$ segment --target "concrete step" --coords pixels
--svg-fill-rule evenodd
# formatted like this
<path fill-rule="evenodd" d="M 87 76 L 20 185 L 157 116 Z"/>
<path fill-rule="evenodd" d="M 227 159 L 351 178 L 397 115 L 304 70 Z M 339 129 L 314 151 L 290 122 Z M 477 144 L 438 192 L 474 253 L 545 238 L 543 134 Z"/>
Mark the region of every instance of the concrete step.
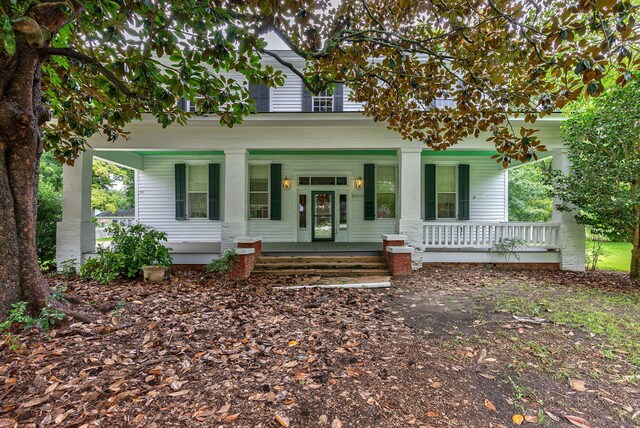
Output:
<path fill-rule="evenodd" d="M 277 264 L 290 263 L 304 263 L 327 264 L 365 263 L 372 263 L 370 262 L 384 263 L 384 258 L 381 256 L 263 256 L 258 258 L 257 263 L 260 264 L 266 264 L 273 263 Z"/>
<path fill-rule="evenodd" d="M 251 275 L 262 276 L 302 276 L 311 275 L 323 277 L 344 277 L 367 276 L 389 276 L 390 274 L 389 269 L 290 269 L 264 270 L 254 269 Z"/>
<path fill-rule="evenodd" d="M 330 262 L 326 263 L 312 262 L 294 262 L 272 263 L 260 263 L 259 261 L 254 269 L 259 270 L 293 269 L 333 269 L 337 268 L 342 269 L 386 269 L 388 265 L 384 262 Z"/>

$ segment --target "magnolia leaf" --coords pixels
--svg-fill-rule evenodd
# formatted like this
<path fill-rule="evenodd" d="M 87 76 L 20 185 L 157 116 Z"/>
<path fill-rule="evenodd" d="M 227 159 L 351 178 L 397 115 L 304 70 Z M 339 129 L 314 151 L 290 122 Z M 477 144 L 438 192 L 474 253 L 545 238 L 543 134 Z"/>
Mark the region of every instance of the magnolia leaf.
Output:
<path fill-rule="evenodd" d="M 582 418 L 576 416 L 568 415 L 563 415 L 563 417 L 573 425 L 578 427 L 581 428 L 592 428 L 592 426 L 589 422 Z"/>

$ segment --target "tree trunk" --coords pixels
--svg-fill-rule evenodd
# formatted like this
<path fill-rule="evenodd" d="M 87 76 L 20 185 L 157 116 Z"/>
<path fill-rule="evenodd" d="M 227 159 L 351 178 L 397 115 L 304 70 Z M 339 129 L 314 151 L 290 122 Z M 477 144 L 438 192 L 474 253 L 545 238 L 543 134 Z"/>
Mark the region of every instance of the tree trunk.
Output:
<path fill-rule="evenodd" d="M 89 318 L 73 311 L 65 304 L 51 298 L 51 292 L 45 279 L 40 271 L 37 258 L 35 234 L 39 165 L 42 149 L 39 127 L 49 119 L 48 109 L 42 104 L 40 82 L 41 61 L 36 48 L 23 41 L 18 41 L 16 53 L 12 56 L 0 53 L 0 64 L 6 64 L 0 72 L 0 234 L 2 241 L 0 248 L 0 316 L 5 316 L 15 301 L 26 300 L 37 310 L 49 305 L 86 322 Z"/>
<path fill-rule="evenodd" d="M 640 221 L 636 223 L 632 245 L 633 245 L 632 250 L 630 270 L 630 277 L 632 280 L 636 280 L 640 279 Z"/>

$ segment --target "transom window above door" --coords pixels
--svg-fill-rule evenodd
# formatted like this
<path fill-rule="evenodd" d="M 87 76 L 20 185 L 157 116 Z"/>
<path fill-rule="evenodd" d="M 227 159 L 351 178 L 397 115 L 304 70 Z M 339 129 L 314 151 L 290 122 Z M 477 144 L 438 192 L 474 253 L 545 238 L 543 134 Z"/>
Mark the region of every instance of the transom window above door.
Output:
<path fill-rule="evenodd" d="M 302 176 L 298 178 L 298 185 L 302 186 L 311 185 L 329 185 L 344 186 L 348 185 L 348 180 L 346 176 Z"/>

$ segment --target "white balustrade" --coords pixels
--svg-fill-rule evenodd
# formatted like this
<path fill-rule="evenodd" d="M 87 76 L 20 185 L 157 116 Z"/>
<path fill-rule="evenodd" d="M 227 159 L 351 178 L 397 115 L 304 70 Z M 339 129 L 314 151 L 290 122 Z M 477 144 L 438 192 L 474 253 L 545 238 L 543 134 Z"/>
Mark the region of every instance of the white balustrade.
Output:
<path fill-rule="evenodd" d="M 445 222 L 433 221 L 424 223 L 424 242 L 425 248 L 491 248 L 505 239 L 516 239 L 522 241 L 522 248 L 536 248 L 557 249 L 559 244 L 558 240 L 559 224 L 553 223 L 495 222 Z"/>

